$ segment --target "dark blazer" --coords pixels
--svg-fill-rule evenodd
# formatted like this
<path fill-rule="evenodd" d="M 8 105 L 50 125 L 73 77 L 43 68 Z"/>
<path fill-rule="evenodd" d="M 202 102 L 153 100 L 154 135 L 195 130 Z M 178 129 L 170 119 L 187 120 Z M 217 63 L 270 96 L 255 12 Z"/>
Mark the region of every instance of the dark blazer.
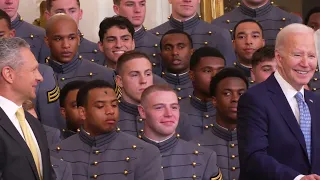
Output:
<path fill-rule="evenodd" d="M 10 120 L 6 115 L 4 111 L 0 107 L 0 180 L 39 180 L 36 166 L 34 162 L 32 154 L 24 140 Z M 31 115 L 25 111 L 25 115 L 28 122 L 36 138 L 41 152 L 43 169 L 43 180 L 52 180 L 52 169 L 50 161 L 49 150 L 45 132 L 40 122 Z"/>
<path fill-rule="evenodd" d="M 312 120 L 312 149 L 311 164 L 308 160 L 305 141 L 299 125 L 281 88 L 272 74 L 266 81 L 251 88 L 240 98 L 238 106 L 238 134 L 240 165 L 240 179 L 245 180 L 257 179 L 262 180 L 283 180 L 292 180 L 300 174 L 307 175 L 315 173 L 320 175 L 320 141 L 316 138 L 320 136 L 320 114 L 317 110 L 320 106 L 320 102 L 312 92 L 305 90 L 305 100 L 309 107 Z"/>

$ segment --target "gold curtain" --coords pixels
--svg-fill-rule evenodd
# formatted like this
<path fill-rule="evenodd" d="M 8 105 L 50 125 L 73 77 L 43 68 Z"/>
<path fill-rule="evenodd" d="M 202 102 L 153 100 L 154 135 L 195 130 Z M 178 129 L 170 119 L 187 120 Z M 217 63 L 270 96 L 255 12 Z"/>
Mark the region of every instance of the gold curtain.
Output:
<path fill-rule="evenodd" d="M 223 15 L 224 13 L 224 0 L 201 0 L 201 16 L 203 20 L 209 22 L 209 23 L 214 19 Z"/>

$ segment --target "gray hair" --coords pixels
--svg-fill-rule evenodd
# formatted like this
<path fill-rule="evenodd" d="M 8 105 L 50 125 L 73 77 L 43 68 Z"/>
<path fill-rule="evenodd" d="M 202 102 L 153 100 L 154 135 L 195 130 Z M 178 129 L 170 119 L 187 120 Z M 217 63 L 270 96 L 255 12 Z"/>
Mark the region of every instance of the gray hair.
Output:
<path fill-rule="evenodd" d="M 314 32 L 315 31 L 311 28 L 305 25 L 296 23 L 293 23 L 283 28 L 278 34 L 276 38 L 275 47 L 275 49 L 279 51 L 279 49 L 281 49 L 285 43 L 288 37 L 294 33 L 309 33 L 313 34 Z"/>
<path fill-rule="evenodd" d="M 0 39 L 0 69 L 2 70 L 4 66 L 9 66 L 14 69 L 15 69 L 21 65 L 23 64 L 22 57 L 20 53 L 20 51 L 23 47 L 24 48 L 30 49 L 30 45 L 24 40 L 20 38 L 16 37 L 12 38 L 4 38 Z"/>

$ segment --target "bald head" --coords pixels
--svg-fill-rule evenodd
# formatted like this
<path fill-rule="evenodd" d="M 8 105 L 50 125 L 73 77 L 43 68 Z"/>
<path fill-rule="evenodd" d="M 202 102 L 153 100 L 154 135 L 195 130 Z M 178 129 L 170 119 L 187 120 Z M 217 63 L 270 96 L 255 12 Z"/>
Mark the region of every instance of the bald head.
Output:
<path fill-rule="evenodd" d="M 311 28 L 305 25 L 301 24 L 293 23 L 295 24 L 291 24 L 282 29 L 278 34 L 276 40 L 275 49 L 278 50 L 282 48 L 286 45 L 287 40 L 290 36 L 299 34 L 300 35 L 306 34 L 311 35 L 313 36 L 314 32 L 315 31 Z"/>
<path fill-rule="evenodd" d="M 47 36 L 51 34 L 53 29 L 56 27 L 60 27 L 60 25 L 64 25 L 66 24 L 70 25 L 76 29 L 77 29 L 77 25 L 74 19 L 70 16 L 63 13 L 59 13 L 54 15 L 46 22 L 46 28 L 45 28 Z"/>

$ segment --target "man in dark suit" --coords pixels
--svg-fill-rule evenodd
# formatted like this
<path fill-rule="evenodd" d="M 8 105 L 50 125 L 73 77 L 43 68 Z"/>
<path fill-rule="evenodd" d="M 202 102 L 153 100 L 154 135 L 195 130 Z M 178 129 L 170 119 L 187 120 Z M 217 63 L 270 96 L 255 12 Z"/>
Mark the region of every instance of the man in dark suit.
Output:
<path fill-rule="evenodd" d="M 314 39 L 314 33 L 312 29 L 302 24 L 292 24 L 284 28 L 277 36 L 275 50 L 275 56 L 278 67 L 277 71 L 265 81 L 249 89 L 240 99 L 238 109 L 238 133 L 240 164 L 240 179 L 245 180 L 257 179 L 262 180 L 283 180 L 320 180 L 320 141 L 316 139 L 320 134 L 318 130 L 320 127 L 320 114 L 317 112 L 320 102 L 314 94 L 302 87 L 309 82 L 315 71 L 317 64 L 317 57 Z"/>
<path fill-rule="evenodd" d="M 45 133 L 40 122 L 31 115 L 23 111 L 22 105 L 25 101 L 36 97 L 36 85 L 44 79 L 38 71 L 38 63 L 31 51 L 28 43 L 20 38 L 4 38 L 0 40 L 0 65 L 1 69 L 0 88 L 0 170 L 0 179 L 5 180 L 50 180 L 52 171 L 49 155 L 49 151 Z"/>

